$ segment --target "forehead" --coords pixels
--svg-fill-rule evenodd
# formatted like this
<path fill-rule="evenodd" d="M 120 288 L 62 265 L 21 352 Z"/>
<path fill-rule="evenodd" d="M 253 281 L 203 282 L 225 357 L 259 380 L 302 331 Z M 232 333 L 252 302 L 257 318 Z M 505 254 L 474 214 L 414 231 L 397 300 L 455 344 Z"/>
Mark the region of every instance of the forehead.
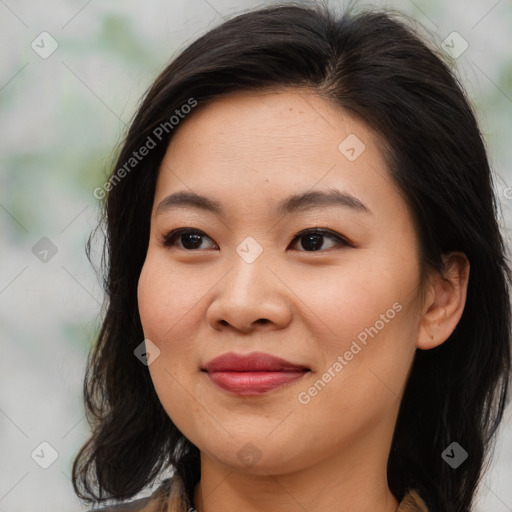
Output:
<path fill-rule="evenodd" d="M 160 169 L 155 198 L 155 204 L 171 191 L 188 189 L 209 196 L 237 198 L 254 203 L 258 201 L 268 202 L 272 198 L 306 190 L 336 188 L 368 200 L 386 193 L 397 195 L 389 176 L 384 158 L 378 146 L 379 138 L 370 128 L 334 104 L 305 89 L 237 93 L 225 96 L 197 108 L 181 122 L 170 143 Z"/>
<path fill-rule="evenodd" d="M 232 163 L 251 160 L 255 162 L 271 159 L 293 161 L 300 160 L 304 158 L 318 160 L 320 156 L 334 160 L 339 156 L 339 144 L 349 135 L 353 135 L 352 140 L 366 141 L 373 145 L 377 140 L 376 134 L 332 102 L 318 96 L 309 89 L 282 89 L 264 91 L 238 92 L 215 100 L 196 109 L 179 126 L 170 144 L 169 151 L 173 157 L 182 157 L 173 150 L 185 147 L 189 149 L 207 148 L 212 152 L 210 156 Z M 186 155 L 188 160 L 204 158 L 205 154 L 193 152 Z"/>

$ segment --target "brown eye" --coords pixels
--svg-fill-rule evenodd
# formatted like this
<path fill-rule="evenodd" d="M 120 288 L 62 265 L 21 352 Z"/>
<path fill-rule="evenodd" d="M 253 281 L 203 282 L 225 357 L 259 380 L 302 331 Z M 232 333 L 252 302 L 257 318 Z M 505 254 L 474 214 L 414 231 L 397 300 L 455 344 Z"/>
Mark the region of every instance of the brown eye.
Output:
<path fill-rule="evenodd" d="M 322 250 L 327 250 L 337 246 L 347 247 L 352 245 L 347 240 L 340 235 L 329 230 L 315 228 L 302 231 L 294 237 L 294 244 L 300 243 L 302 249 L 294 249 L 303 252 L 318 252 Z M 171 231 L 162 238 L 161 245 L 167 248 L 177 248 L 182 250 L 191 251 L 199 249 L 206 249 L 219 248 L 213 241 L 213 247 L 203 247 L 204 239 L 210 239 L 205 233 L 197 229 L 185 228 L 180 228 Z M 326 238 L 332 241 L 329 247 L 324 247 Z"/>
<path fill-rule="evenodd" d="M 339 235 L 328 230 L 320 229 L 312 229 L 303 231 L 295 236 L 293 240 L 302 240 L 301 245 L 305 252 L 314 252 L 331 248 L 337 246 L 350 246 L 349 242 Z M 334 241 L 334 244 L 329 247 L 321 249 L 326 238 Z"/>
<path fill-rule="evenodd" d="M 178 247 L 179 249 L 188 250 L 203 249 L 206 247 L 201 247 L 203 238 L 209 238 L 205 233 L 199 230 L 187 228 L 181 228 L 173 230 L 163 237 L 161 244 L 166 247 Z"/>

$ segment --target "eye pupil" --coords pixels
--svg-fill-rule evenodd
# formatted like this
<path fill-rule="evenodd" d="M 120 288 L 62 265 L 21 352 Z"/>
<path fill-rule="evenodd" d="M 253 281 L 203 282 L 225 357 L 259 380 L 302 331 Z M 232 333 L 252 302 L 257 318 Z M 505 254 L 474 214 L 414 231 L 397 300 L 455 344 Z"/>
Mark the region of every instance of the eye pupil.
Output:
<path fill-rule="evenodd" d="M 303 241 L 302 243 L 302 247 L 307 250 L 317 250 L 322 247 L 322 242 L 323 234 L 318 234 L 312 233 L 314 234 L 309 234 L 305 235 L 302 237 Z"/>
<path fill-rule="evenodd" d="M 192 233 L 181 234 L 181 238 L 183 246 L 187 249 L 194 249 L 198 247 L 200 248 L 202 235 Z M 186 243 L 187 237 L 189 242 L 192 240 L 191 246 L 187 246 L 187 241 Z"/>

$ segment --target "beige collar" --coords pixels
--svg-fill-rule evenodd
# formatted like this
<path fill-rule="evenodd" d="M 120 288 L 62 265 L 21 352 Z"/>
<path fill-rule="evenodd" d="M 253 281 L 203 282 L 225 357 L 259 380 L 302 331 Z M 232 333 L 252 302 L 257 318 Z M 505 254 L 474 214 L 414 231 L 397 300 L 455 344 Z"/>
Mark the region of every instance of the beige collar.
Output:
<path fill-rule="evenodd" d="M 155 512 L 183 512 L 194 512 L 189 502 L 184 489 L 183 482 L 179 475 L 175 474 L 173 478 L 173 484 L 171 487 L 168 502 L 169 508 L 160 510 L 155 509 Z M 397 509 L 396 512 L 429 512 L 425 503 L 416 490 L 410 489 L 404 496 Z"/>
<path fill-rule="evenodd" d="M 397 508 L 396 512 L 428 512 L 428 509 L 422 498 L 421 498 L 416 490 L 412 489 L 407 492 Z"/>
<path fill-rule="evenodd" d="M 111 511 L 128 512 L 195 512 L 190 503 L 184 487 L 183 481 L 179 475 L 175 474 L 171 478 L 164 480 L 155 492 L 150 497 L 127 504 L 123 508 L 122 504 L 115 507 L 98 510 L 96 512 L 107 512 Z M 404 496 L 397 509 L 396 512 L 429 512 L 425 503 L 416 490 L 410 489 Z"/>

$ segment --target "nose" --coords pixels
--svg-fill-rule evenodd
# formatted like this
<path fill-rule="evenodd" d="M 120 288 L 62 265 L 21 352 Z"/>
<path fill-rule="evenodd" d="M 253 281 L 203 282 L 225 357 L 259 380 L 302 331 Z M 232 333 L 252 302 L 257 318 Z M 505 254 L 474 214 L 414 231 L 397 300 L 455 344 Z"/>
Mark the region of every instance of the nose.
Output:
<path fill-rule="evenodd" d="M 276 271 L 268 267 L 263 255 L 253 262 L 249 264 L 236 254 L 234 264 L 224 277 L 213 289 L 214 295 L 206 314 L 208 324 L 216 331 L 229 330 L 244 333 L 249 333 L 256 329 L 263 331 L 269 331 L 283 329 L 287 327 L 291 321 L 292 313 L 290 294 L 289 290 L 279 277 Z"/>

